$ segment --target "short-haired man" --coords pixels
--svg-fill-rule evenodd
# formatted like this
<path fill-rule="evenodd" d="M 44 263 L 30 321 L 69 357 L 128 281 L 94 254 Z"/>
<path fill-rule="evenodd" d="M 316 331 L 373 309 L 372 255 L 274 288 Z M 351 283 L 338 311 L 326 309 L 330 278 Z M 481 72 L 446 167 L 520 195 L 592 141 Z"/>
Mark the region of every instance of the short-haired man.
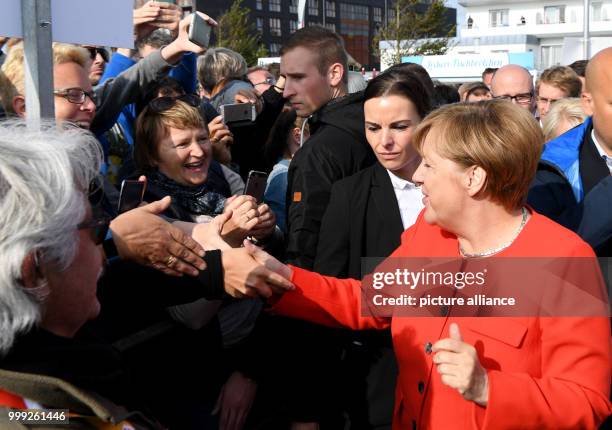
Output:
<path fill-rule="evenodd" d="M 247 73 L 247 77 L 255 89 L 255 90 L 260 96 L 267 90 L 271 87 L 276 84 L 276 80 L 272 74 L 265 68 L 260 66 L 255 66 L 248 69 Z"/>
<path fill-rule="evenodd" d="M 570 68 L 576 73 L 581 81 L 583 90 L 585 89 L 585 79 L 586 69 L 589 62 L 589 60 L 577 60 L 567 66 Z"/>
<path fill-rule="evenodd" d="M 311 269 L 314 262 L 321 220 L 327 207 L 333 183 L 374 163 L 373 155 L 365 139 L 362 94 L 347 95 L 347 55 L 341 38 L 336 33 L 321 27 L 306 27 L 295 32 L 281 48 L 281 75 L 286 78 L 283 95 L 301 117 L 309 117 L 310 137 L 307 144 L 297 151 L 289 167 L 287 196 L 288 218 L 288 237 L 287 256 L 289 261 L 298 266 Z"/>
<path fill-rule="evenodd" d="M 599 52 L 588 64 L 586 76 L 586 88 L 582 95 L 583 107 L 586 113 L 592 115 L 581 125 L 574 128 L 548 143 L 545 147 L 535 180 L 530 191 L 528 201 L 534 209 L 576 232 L 595 249 L 596 253 L 601 256 L 612 256 L 612 177 L 612 110 L 608 102 L 612 97 L 612 47 Z"/>
<path fill-rule="evenodd" d="M 533 80 L 528 70 L 521 66 L 511 64 L 502 67 L 497 70 L 493 76 L 491 83 L 491 91 L 493 98 L 505 99 L 517 104 L 521 107 L 528 110 L 535 115 L 536 104 L 534 94 Z"/>
<path fill-rule="evenodd" d="M 498 69 L 499 68 L 495 68 L 487 67 L 483 72 L 481 76 L 482 80 L 488 88 L 491 88 L 491 82 L 493 78 L 494 75 Z"/>
<path fill-rule="evenodd" d="M 283 95 L 301 117 L 309 117 L 310 135 L 308 140 L 295 154 L 289 166 L 287 193 L 287 228 L 288 234 L 286 254 L 288 261 L 300 267 L 312 269 L 319 239 L 321 221 L 328 205 L 332 186 L 335 182 L 373 164 L 374 157 L 365 137 L 362 93 L 347 95 L 347 55 L 341 38 L 336 33 L 321 27 L 306 27 L 295 32 L 281 48 L 281 79 L 286 78 Z M 300 409 L 290 417 L 295 422 L 309 423 L 308 428 L 317 428 L 315 422 L 325 423 L 332 428 L 342 428 L 344 424 L 332 423 L 339 412 L 339 405 L 334 401 L 338 380 L 336 369 L 340 366 L 338 350 L 340 344 L 337 333 L 315 325 L 287 320 L 282 325 L 291 332 L 287 336 L 294 342 L 292 355 L 299 357 L 299 378 L 292 379 L 292 398 Z"/>
<path fill-rule="evenodd" d="M 582 84 L 579 78 L 571 68 L 563 66 L 556 66 L 545 70 L 540 76 L 536 84 L 537 104 L 540 120 L 544 119 L 550 109 L 552 104 L 558 100 L 570 97 L 580 97 L 582 88 Z"/>

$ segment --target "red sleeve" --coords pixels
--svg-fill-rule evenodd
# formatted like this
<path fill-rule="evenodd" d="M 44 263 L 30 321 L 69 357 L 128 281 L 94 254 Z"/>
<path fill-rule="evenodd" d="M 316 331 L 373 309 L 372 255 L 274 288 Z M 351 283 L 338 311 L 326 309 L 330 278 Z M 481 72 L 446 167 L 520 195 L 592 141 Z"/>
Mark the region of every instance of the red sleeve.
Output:
<path fill-rule="evenodd" d="M 391 319 L 362 316 L 361 303 L 361 281 L 349 279 L 339 279 L 322 275 L 291 266 L 293 272 L 292 281 L 297 288 L 293 291 L 285 293 L 272 307 L 272 312 L 333 327 L 345 327 L 357 330 L 366 329 L 383 329 L 389 327 Z"/>

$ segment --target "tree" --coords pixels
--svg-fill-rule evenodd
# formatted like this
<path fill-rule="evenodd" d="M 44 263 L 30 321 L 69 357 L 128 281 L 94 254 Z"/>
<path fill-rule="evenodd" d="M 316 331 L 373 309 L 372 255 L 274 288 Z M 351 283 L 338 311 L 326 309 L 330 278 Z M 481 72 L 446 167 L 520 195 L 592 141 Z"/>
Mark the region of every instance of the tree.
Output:
<path fill-rule="evenodd" d="M 254 25 L 250 22 L 249 15 L 250 12 L 248 8 L 242 6 L 242 0 L 234 0 L 230 8 L 217 19 L 218 25 L 215 31 L 216 37 L 216 46 L 228 48 L 233 50 L 241 54 L 249 65 L 253 65 L 257 63 L 257 58 L 267 56 L 267 51 L 264 45 L 260 41 L 259 37 L 256 33 Z"/>
<path fill-rule="evenodd" d="M 373 41 L 373 52 L 379 52 L 379 42 L 385 40 L 391 43 L 392 49 L 381 54 L 381 60 L 387 63 L 394 64 L 401 63 L 401 57 L 409 55 L 444 55 L 449 47 L 450 39 L 455 31 L 455 26 L 447 27 L 446 10 L 444 0 L 432 0 L 428 4 L 421 0 L 396 0 L 390 9 L 393 13 L 393 17 L 389 16 L 388 20 L 382 25 Z"/>

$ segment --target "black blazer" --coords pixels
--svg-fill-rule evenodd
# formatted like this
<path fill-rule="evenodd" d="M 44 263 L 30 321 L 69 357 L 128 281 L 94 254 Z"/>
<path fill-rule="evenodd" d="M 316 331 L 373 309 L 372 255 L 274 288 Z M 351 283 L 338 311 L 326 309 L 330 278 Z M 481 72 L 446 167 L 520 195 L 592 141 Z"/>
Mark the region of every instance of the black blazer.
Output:
<path fill-rule="evenodd" d="M 366 273 L 362 273 L 362 257 L 387 257 L 399 246 L 403 227 L 399 207 L 389 175 L 382 165 L 376 164 L 335 183 L 332 188 L 330 202 L 322 220 L 316 257 L 314 267 L 315 272 L 336 277 L 360 279 Z"/>

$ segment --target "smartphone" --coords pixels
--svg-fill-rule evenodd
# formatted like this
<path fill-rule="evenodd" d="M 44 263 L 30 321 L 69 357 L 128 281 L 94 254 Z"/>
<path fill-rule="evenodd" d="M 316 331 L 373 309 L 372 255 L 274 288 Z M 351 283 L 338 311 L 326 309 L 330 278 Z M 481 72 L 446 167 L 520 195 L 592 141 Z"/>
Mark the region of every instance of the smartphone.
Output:
<path fill-rule="evenodd" d="M 176 4 L 176 0 L 160 0 L 158 1 L 172 4 Z"/>
<path fill-rule="evenodd" d="M 120 193 L 118 209 L 118 213 L 120 214 L 138 207 L 142 202 L 145 189 L 145 182 L 141 182 L 136 180 L 124 180 L 122 183 Z"/>
<path fill-rule="evenodd" d="M 251 170 L 249 173 L 246 184 L 244 194 L 254 197 L 259 205 L 263 200 L 264 194 L 266 187 L 268 174 L 264 172 Z"/>
<path fill-rule="evenodd" d="M 202 47 L 208 47 L 210 40 L 210 36 L 212 28 L 209 23 L 204 20 L 199 14 L 193 12 L 191 23 L 189 27 L 189 32 L 188 36 L 190 41 L 195 44 Z"/>
<path fill-rule="evenodd" d="M 237 103 L 235 104 L 228 104 L 220 106 L 220 111 L 224 124 L 231 124 L 235 125 L 240 124 L 249 124 L 255 121 L 257 114 L 255 105 L 251 103 Z"/>

